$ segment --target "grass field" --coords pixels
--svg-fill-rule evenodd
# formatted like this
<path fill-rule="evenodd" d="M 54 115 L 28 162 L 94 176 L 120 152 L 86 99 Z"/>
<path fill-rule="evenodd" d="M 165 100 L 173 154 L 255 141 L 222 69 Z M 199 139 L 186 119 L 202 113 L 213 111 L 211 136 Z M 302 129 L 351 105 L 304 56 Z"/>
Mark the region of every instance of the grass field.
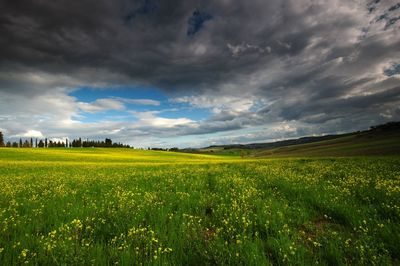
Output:
<path fill-rule="evenodd" d="M 230 156 L 257 157 L 298 157 L 300 156 L 305 157 L 350 156 L 363 156 L 372 155 L 376 156 L 385 155 L 393 155 L 400 156 L 400 129 L 391 129 L 393 130 L 371 131 L 355 132 L 342 135 L 337 135 L 334 139 L 316 141 L 299 144 L 291 144 L 275 142 L 276 143 L 262 143 L 255 147 L 250 148 L 251 144 L 240 147 L 215 146 L 193 150 L 200 154 L 208 154 Z"/>
<path fill-rule="evenodd" d="M 271 156 L 269 157 L 306 156 L 349 156 L 372 155 L 400 155 L 400 131 L 397 130 L 392 132 L 384 132 L 379 134 L 363 133 L 356 133 L 352 135 L 346 136 L 331 140 L 328 140 L 305 144 L 282 147 L 272 149 L 257 151 L 252 156 L 263 157 Z"/>
<path fill-rule="evenodd" d="M 338 264 L 395 265 L 400 263 L 400 156 L 375 157 L 242 159 L 238 156 L 218 156 L 121 149 L 15 149 L 1 148 L 0 153 L 0 265 L 26 264 L 37 265 L 133 265 L 140 264 L 185 265 L 223 264 L 276 265 L 334 265 Z"/>

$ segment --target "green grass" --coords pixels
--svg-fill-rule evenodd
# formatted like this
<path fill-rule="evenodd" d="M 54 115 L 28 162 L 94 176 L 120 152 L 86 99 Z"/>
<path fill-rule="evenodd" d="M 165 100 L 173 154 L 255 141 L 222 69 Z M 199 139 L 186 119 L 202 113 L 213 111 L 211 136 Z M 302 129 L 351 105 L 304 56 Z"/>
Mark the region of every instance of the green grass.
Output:
<path fill-rule="evenodd" d="M 217 156 L 120 149 L 7 149 L 0 149 L 0 265 L 28 264 L 35 265 L 132 265 L 139 264 L 172 265 L 240 264 L 257 265 L 327 265 L 353 264 L 398 265 L 400 261 L 400 157 L 295 158 L 242 159 L 238 156 Z"/>
<path fill-rule="evenodd" d="M 356 133 L 352 135 L 338 138 L 336 139 L 303 144 L 282 147 L 255 151 L 250 156 L 261 157 L 287 157 L 310 156 L 354 156 L 377 155 L 400 155 L 400 132 L 387 132 L 374 134 L 367 132 L 369 133 Z"/>
<path fill-rule="evenodd" d="M 396 155 L 400 155 L 400 130 L 394 130 L 372 131 L 355 132 L 337 136 L 333 139 L 316 141 L 300 144 L 290 144 L 278 142 L 268 145 L 268 143 L 263 144 L 253 145 L 249 144 L 242 147 L 218 146 L 213 146 L 204 148 L 189 150 L 191 149 L 180 151 L 189 153 L 204 154 L 224 156 L 265 158 L 268 157 L 299 157 L 356 156 L 365 156 Z"/>

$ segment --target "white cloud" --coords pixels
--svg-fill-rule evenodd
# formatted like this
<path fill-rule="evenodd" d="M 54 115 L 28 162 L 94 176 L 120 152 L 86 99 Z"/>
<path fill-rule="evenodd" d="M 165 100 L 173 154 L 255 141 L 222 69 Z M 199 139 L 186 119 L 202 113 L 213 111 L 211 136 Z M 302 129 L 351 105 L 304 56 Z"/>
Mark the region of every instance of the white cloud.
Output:
<path fill-rule="evenodd" d="M 160 102 L 155 100 L 149 99 L 140 99 L 122 98 L 116 97 L 114 98 L 102 98 L 90 103 L 84 102 L 79 102 L 78 105 L 81 110 L 85 112 L 92 113 L 102 112 L 106 111 L 113 110 L 121 111 L 126 109 L 126 104 L 144 105 L 153 106 L 159 106 Z"/>
<path fill-rule="evenodd" d="M 275 126 L 271 127 L 271 130 L 275 132 L 285 132 L 283 133 L 290 132 L 296 132 L 297 130 L 296 126 L 292 124 L 286 122 L 282 122 Z"/>
<path fill-rule="evenodd" d="M 114 98 L 125 103 L 139 105 L 157 106 L 159 106 L 161 104 L 160 101 L 155 100 L 151 99 L 140 99 L 122 98 Z"/>
<path fill-rule="evenodd" d="M 76 104 L 75 98 L 68 95 L 69 90 L 60 88 L 58 89 L 48 90 L 41 93 L 32 93 L 31 95 L 27 95 L 16 93 L 10 93 L 6 91 L 0 91 L 0 114 L 6 114 L 7 116 L 2 117 L 2 123 L 7 130 L 6 132 L 8 136 L 22 136 L 27 133 L 27 130 L 33 130 L 40 131 L 44 135 L 52 128 L 62 128 L 64 125 L 64 121 L 70 121 L 79 114 Z"/>
<path fill-rule="evenodd" d="M 136 126 L 140 127 L 147 126 L 155 127 L 168 128 L 172 128 L 176 126 L 182 125 L 186 125 L 194 122 L 193 120 L 186 118 L 166 118 L 155 116 L 160 112 L 158 111 L 149 111 L 147 112 L 132 112 L 132 114 L 136 116 L 139 120 Z"/>
<path fill-rule="evenodd" d="M 207 108 L 211 109 L 215 113 L 219 113 L 222 111 L 227 111 L 242 112 L 247 111 L 256 104 L 257 101 L 254 96 L 248 95 L 249 96 L 242 95 L 242 97 L 238 96 L 230 96 L 221 94 L 215 95 L 217 94 L 206 94 L 194 96 L 185 96 L 176 98 L 171 101 L 178 103 L 187 103 L 194 107 L 199 108 Z"/>
<path fill-rule="evenodd" d="M 57 138 L 54 137 L 49 139 L 50 140 L 53 142 L 58 142 L 65 143 L 68 138 L 69 141 L 69 138 L 67 137 L 61 137 Z"/>
<path fill-rule="evenodd" d="M 28 130 L 27 132 L 21 135 L 21 137 L 27 137 L 38 138 L 42 138 L 43 136 L 43 135 L 40 131 L 34 130 Z"/>
<path fill-rule="evenodd" d="M 111 110 L 123 110 L 125 109 L 125 105 L 120 101 L 115 99 L 104 98 L 102 99 L 98 99 L 95 101 L 91 103 L 79 102 L 79 108 L 84 111 L 86 112 L 93 113 L 106 111 Z"/>
<path fill-rule="evenodd" d="M 228 42 L 227 46 L 232 55 L 232 56 L 237 57 L 245 53 L 254 53 L 254 52 L 262 54 L 265 53 L 271 53 L 272 49 L 270 46 L 263 46 L 255 45 L 247 43 L 243 43 L 238 45 L 233 45 L 229 43 Z"/>

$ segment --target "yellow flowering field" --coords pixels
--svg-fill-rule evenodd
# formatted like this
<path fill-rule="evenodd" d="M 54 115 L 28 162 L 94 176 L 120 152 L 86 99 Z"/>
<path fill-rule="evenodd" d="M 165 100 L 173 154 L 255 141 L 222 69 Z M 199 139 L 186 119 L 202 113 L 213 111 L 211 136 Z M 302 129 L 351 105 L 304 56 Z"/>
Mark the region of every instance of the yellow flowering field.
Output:
<path fill-rule="evenodd" d="M 14 149 L 2 148 L 0 152 L 0 265 L 194 265 L 225 264 L 268 265 L 335 265 L 339 264 L 394 265 L 400 264 L 400 157 L 297 158 L 263 159 L 242 159 L 238 157 L 201 155 L 125 149 Z"/>

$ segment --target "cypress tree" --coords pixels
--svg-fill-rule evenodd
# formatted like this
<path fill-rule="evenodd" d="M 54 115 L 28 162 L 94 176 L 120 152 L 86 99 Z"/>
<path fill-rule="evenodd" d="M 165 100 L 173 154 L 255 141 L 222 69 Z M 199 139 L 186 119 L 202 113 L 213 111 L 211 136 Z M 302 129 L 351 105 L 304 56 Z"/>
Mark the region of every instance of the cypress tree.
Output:
<path fill-rule="evenodd" d="M 44 147 L 44 143 L 43 140 L 40 140 L 38 144 L 39 149 L 40 148 L 43 148 Z"/>
<path fill-rule="evenodd" d="M 2 132 L 0 132 L 0 147 L 4 147 L 4 137 Z"/>
<path fill-rule="evenodd" d="M 23 144 L 24 149 L 25 148 L 29 148 L 30 144 L 28 140 L 25 140 Z"/>

